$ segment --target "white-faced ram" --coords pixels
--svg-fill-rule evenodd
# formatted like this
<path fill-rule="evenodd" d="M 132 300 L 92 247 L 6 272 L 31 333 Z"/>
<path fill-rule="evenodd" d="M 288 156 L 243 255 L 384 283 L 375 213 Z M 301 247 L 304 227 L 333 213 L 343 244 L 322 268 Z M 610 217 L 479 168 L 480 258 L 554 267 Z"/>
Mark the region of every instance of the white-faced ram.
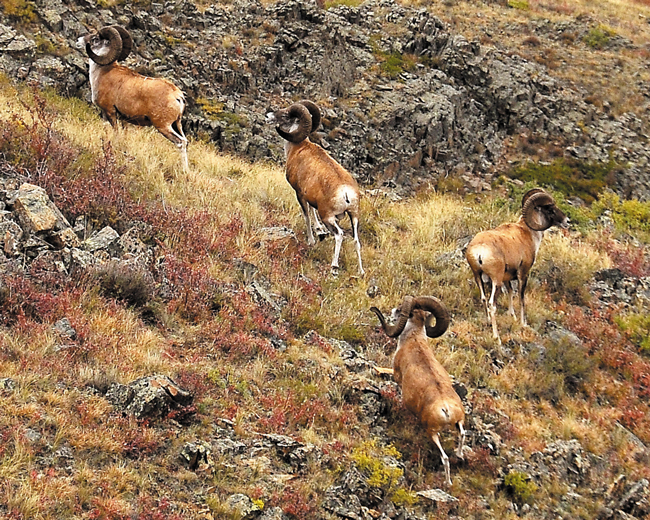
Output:
<path fill-rule="evenodd" d="M 320 146 L 310 141 L 309 135 L 318 128 L 321 118 L 320 109 L 313 102 L 305 100 L 269 115 L 270 120 L 275 122 L 277 132 L 285 140 L 286 170 L 286 178 L 295 191 L 306 222 L 308 242 L 312 246 L 315 242 L 312 230 L 311 220 L 312 212 L 315 221 L 315 225 L 319 227 L 318 216 L 335 239 L 335 250 L 331 265 L 333 270 L 337 269 L 344 233 L 337 221 L 347 214 L 350 218 L 360 273 L 364 274 L 360 252 L 361 248 L 358 233 L 360 194 L 357 182 L 348 171 L 337 162 Z"/>
<path fill-rule="evenodd" d="M 545 231 L 553 226 L 568 227 L 568 218 L 556 205 L 554 199 L 542 189 L 536 188 L 527 192 L 522 199 L 522 215 L 517 222 L 504 224 L 494 229 L 478 233 L 469 244 L 466 251 L 466 257 L 480 291 L 482 301 L 485 305 L 488 318 L 492 325 L 494 339 L 501 343 L 496 322 L 496 309 L 495 298 L 498 289 L 505 287 L 509 296 L 509 312 L 514 317 L 512 280 L 517 280 L 520 303 L 520 321 L 522 326 L 526 326 L 525 307 L 524 297 L 530 270 L 534 262 Z M 486 286 L 491 283 L 491 292 L 489 301 L 486 297 Z"/>
<path fill-rule="evenodd" d="M 463 406 L 460 398 L 454 389 L 452 381 L 448 373 L 436 359 L 427 341 L 427 337 L 434 338 L 441 336 L 448 328 L 450 320 L 448 311 L 438 299 L 430 296 L 417 297 L 407 296 L 398 309 L 393 309 L 393 317 L 397 319 L 395 325 L 388 325 L 380 310 L 375 307 L 370 308 L 377 316 L 385 333 L 390 337 L 398 337 L 397 349 L 393 359 L 393 374 L 395 380 L 401 388 L 403 401 L 407 409 L 416 415 L 425 428 L 427 434 L 434 442 L 440 451 L 445 471 L 445 483 L 451 486 L 450 469 L 448 457 L 442 447 L 439 434 L 443 429 L 455 425 L 459 432 L 459 440 L 456 455 L 463 459 L 463 447 L 465 436 L 464 421 L 465 415 Z M 435 317 L 435 325 L 430 324 Z"/>
<path fill-rule="evenodd" d="M 184 168 L 188 170 L 187 141 L 182 128 L 181 119 L 186 105 L 183 92 L 171 82 L 162 78 L 145 77 L 128 68 L 117 63 L 126 59 L 132 48 L 132 38 L 122 26 L 107 26 L 79 38 L 79 45 L 84 47 L 89 58 L 89 78 L 93 101 L 101 110 L 113 127 L 117 129 L 118 119 L 142 126 L 153 126 L 180 149 Z"/>

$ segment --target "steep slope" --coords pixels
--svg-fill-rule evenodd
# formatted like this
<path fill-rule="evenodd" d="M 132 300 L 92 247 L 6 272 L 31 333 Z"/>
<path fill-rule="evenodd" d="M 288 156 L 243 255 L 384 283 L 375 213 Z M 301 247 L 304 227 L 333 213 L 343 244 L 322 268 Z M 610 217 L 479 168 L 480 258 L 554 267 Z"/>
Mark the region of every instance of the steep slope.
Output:
<path fill-rule="evenodd" d="M 0 94 L 0 246 L 0 516 L 7 518 L 215 519 L 244 517 L 269 519 L 350 518 L 643 518 L 648 516 L 649 371 L 648 352 L 648 205 L 604 194 L 589 208 L 573 208 L 555 196 L 575 224 L 571 234 L 551 233 L 545 239 L 530 283 L 529 330 L 498 313 L 504 348 L 494 343 L 461 249 L 476 231 L 514 218 L 525 186 L 509 183 L 488 199 L 422 192 L 416 200 L 396 201 L 379 191 L 364 194 L 361 227 L 366 278 L 351 277 L 356 261 L 352 244 L 345 240 L 340 277 L 329 276 L 330 240 L 306 249 L 303 223 L 295 199 L 279 168 L 220 155 L 210 146 L 195 141 L 193 171 L 182 173 L 176 149 L 152 130 L 134 128 L 116 137 L 84 102 L 15 88 L 5 81 Z M 373 304 L 386 311 L 406 294 L 435 294 L 454 313 L 450 332 L 431 344 L 442 364 L 455 376 L 467 410 L 469 435 L 466 461 L 452 460 L 453 486 L 442 494 L 443 474 L 437 449 L 401 404 L 398 388 L 375 374 L 371 367 L 388 365 L 392 349 L 367 309 Z M 446 449 L 454 445 L 452 435 L 443 437 Z"/>

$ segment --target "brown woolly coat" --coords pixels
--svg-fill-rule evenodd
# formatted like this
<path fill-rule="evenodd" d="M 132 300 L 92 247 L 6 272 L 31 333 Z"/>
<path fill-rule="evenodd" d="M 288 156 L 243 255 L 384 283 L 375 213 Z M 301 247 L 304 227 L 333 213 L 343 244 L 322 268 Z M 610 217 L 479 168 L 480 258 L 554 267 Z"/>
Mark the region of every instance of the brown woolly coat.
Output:
<path fill-rule="evenodd" d="M 460 398 L 453 388 L 451 379 L 447 372 L 435 357 L 426 337 L 424 326 L 426 315 L 424 311 L 416 309 L 399 338 L 398 347 L 393 360 L 394 379 L 400 385 L 405 406 L 420 419 L 430 437 L 447 427 L 464 420 L 464 409 Z"/>

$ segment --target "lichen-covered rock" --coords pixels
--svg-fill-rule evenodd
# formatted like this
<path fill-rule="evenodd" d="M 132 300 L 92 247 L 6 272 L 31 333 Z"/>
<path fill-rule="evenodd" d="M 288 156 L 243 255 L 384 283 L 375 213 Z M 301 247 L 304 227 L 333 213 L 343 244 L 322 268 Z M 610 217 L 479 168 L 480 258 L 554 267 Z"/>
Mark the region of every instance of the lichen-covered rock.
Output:
<path fill-rule="evenodd" d="M 12 391 L 16 388 L 16 384 L 15 380 L 11 378 L 6 377 L 4 378 L 0 378 L 0 390 Z"/>
<path fill-rule="evenodd" d="M 25 182 L 20 188 L 11 202 L 23 230 L 33 233 L 55 230 L 61 230 L 70 226 L 66 219 L 52 202 L 43 188 Z"/>
<path fill-rule="evenodd" d="M 194 470 L 198 468 L 203 464 L 209 466 L 211 462 L 210 456 L 212 451 L 211 447 L 208 443 L 201 441 L 186 443 L 181 450 L 180 457 L 190 470 Z"/>
<path fill-rule="evenodd" d="M 226 503 L 229 508 L 234 514 L 238 515 L 239 520 L 251 520 L 259 517 L 262 511 L 259 505 L 255 504 L 250 497 L 243 494 L 234 494 L 227 499 Z"/>
<path fill-rule="evenodd" d="M 107 226 L 83 242 L 82 246 L 85 251 L 94 252 L 98 250 L 107 250 L 111 244 L 119 238 L 119 234 L 109 226 Z"/>
<path fill-rule="evenodd" d="M 117 408 L 138 418 L 152 417 L 157 418 L 163 417 L 173 410 L 190 404 L 193 398 L 191 394 L 181 388 L 172 380 L 168 377 L 163 375 L 156 375 L 139 378 L 128 385 L 124 385 L 116 383 L 110 386 L 105 397 Z"/>
<path fill-rule="evenodd" d="M 451 495 L 440 489 L 430 489 L 426 490 L 417 492 L 417 496 L 422 497 L 432 502 L 439 503 L 449 503 L 458 502 L 457 498 Z"/>
<path fill-rule="evenodd" d="M 77 335 L 77 332 L 71 324 L 68 318 L 63 318 L 54 323 L 53 329 L 60 335 L 69 339 L 75 339 Z"/>

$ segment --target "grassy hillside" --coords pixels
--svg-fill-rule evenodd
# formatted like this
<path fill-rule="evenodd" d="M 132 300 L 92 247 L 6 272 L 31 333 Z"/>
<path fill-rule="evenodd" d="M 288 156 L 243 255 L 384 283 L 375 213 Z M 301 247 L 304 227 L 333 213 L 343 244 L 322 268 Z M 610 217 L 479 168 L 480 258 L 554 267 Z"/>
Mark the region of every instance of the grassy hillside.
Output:
<path fill-rule="evenodd" d="M 454 315 L 449 333 L 431 344 L 444 367 L 468 388 L 469 430 L 490 423 L 504 444 L 499 453 L 491 452 L 471 436 L 467 462 L 452 461 L 452 494 L 461 500 L 454 511 L 460 518 L 517 518 L 512 504 L 528 505 L 530 518 L 550 517 L 560 507 L 566 518 L 592 518 L 607 499 L 603 493 L 620 473 L 631 481 L 650 477 L 647 453 L 640 457 L 625 430 L 650 443 L 647 307 L 605 306 L 590 294 L 588 284 L 597 270 L 616 266 L 629 275 L 650 276 L 648 204 L 621 201 L 605 193 L 589 208 L 572 209 L 558 191 L 554 195 L 576 225 L 570 232 L 547 232 L 529 284 L 529 328 L 523 329 L 500 309 L 499 322 L 504 348 L 494 342 L 461 249 L 476 232 L 516 218 L 521 195 L 533 184 L 504 182 L 488 197 L 421 192 L 414 199 L 394 201 L 382 191 L 365 192 L 362 202 L 361 242 L 366 277 L 357 278 L 354 245 L 346 238 L 338 277 L 329 273 L 334 241 L 327 239 L 307 249 L 303 219 L 279 164 L 252 164 L 216 153 L 209 144 L 190 143 L 191 172 L 183 173 L 177 149 L 151 130 L 130 128 L 116 136 L 87 104 L 4 84 L 0 90 L 0 159 L 46 191 L 71 223 L 84 215 L 95 231 L 109 224 L 121 234 L 136 224 L 147 229 L 147 244 L 154 248 L 153 281 L 127 275 L 111 286 L 107 270 L 69 276 L 40 270 L 35 262 L 24 270 L 10 262 L 0 263 L 0 377 L 15 380 L 15 389 L 0 389 L 0 505 L 0 518 L 49 519 L 74 518 L 228 518 L 226 500 L 232 493 L 244 493 L 268 508 L 280 506 L 290 518 L 336 518 L 320 508 L 325 492 L 348 468 L 356 466 L 369 477 L 380 470 L 383 451 L 398 452 L 405 467 L 402 480 L 384 479 L 391 500 L 434 518 L 448 518 L 446 506 L 426 512 L 414 492 L 444 485 L 438 452 L 393 392 L 382 395 L 387 407 L 383 429 L 368 428 L 362 404 L 351 398 L 353 386 L 364 379 L 381 382 L 371 369 L 350 373 L 329 338 L 347 341 L 370 362 L 387 367 L 395 344 L 380 333 L 370 305 L 387 311 L 408 294 L 432 294 L 442 299 Z M 263 433 L 278 433 L 316 446 L 321 455 L 300 472 L 290 472 L 277 452 L 241 460 L 214 452 L 210 463 L 190 470 L 178 457 L 185 442 L 211 441 L 223 425 L 232 424 L 236 438 L 251 444 Z M 193 404 L 159 419 L 138 420 L 113 408 L 103 395 L 109 386 L 153 374 L 166 374 L 194 396 Z M 555 441 L 574 439 L 600 462 L 597 475 L 572 487 L 568 480 L 505 483 L 509 464 L 529 457 Z M 548 338 L 548 320 L 580 336 L 583 345 L 565 345 Z M 63 349 L 52 325 L 66 316 L 78 333 Z M 269 226 L 293 229 L 297 238 L 269 238 Z M 443 443 L 450 454 L 456 436 L 446 433 Z M 250 289 L 253 280 L 265 288 L 268 299 Z M 564 498 L 569 489 L 581 496 L 568 506 Z M 536 357 L 534 345 L 544 346 L 547 355 Z"/>

